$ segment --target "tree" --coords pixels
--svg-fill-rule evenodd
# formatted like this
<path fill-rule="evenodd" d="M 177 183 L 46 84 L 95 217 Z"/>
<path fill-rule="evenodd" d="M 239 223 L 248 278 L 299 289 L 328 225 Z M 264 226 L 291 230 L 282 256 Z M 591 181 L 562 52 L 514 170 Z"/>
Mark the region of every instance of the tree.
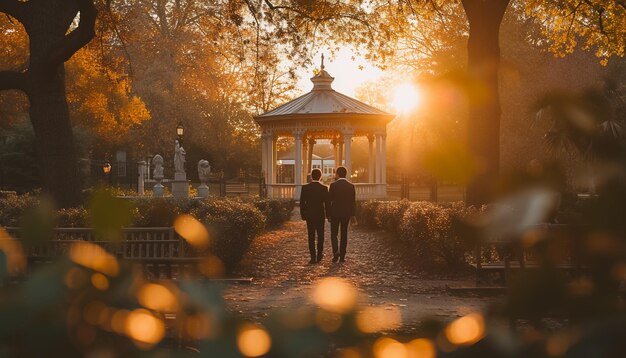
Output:
<path fill-rule="evenodd" d="M 51 194 L 59 206 L 65 207 L 77 204 L 80 200 L 80 190 L 77 159 L 66 97 L 65 74 L 64 64 L 80 49 L 90 42 L 94 36 L 97 11 L 92 0 L 32 0 L 27 2 L 16 0 L 0 0 L 0 11 L 19 21 L 24 27 L 29 36 L 30 52 L 28 68 L 20 71 L 8 70 L 0 71 L 0 90 L 21 90 L 27 95 L 30 105 L 29 113 L 36 139 L 36 150 L 43 189 Z M 74 24 L 78 15 L 80 19 Z"/>

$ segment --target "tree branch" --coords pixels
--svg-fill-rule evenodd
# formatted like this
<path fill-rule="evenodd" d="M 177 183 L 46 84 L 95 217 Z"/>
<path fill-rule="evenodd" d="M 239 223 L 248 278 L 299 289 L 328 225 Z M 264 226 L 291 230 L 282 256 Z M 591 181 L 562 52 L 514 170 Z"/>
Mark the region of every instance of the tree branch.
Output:
<path fill-rule="evenodd" d="M 27 2 L 23 2 L 16 0 L 0 0 L 0 12 L 4 13 L 14 18 L 23 23 L 26 17 L 26 12 Z"/>
<path fill-rule="evenodd" d="M 5 90 L 19 90 L 26 91 L 27 85 L 26 83 L 27 79 L 27 74 L 15 71 L 0 71 L 0 91 Z"/>
<path fill-rule="evenodd" d="M 48 57 L 46 63 L 49 65 L 55 66 L 65 62 L 71 58 L 75 53 L 90 42 L 95 36 L 95 24 L 98 12 L 92 0 L 77 0 L 78 6 L 79 6 L 80 18 L 78 27 L 68 34 L 53 48 Z"/>

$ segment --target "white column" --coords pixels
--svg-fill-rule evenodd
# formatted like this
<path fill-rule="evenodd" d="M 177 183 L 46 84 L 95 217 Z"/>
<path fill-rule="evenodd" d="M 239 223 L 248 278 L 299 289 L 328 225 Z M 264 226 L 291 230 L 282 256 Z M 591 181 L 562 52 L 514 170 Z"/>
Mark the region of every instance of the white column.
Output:
<path fill-rule="evenodd" d="M 386 165 L 386 134 L 381 136 L 382 141 L 381 146 L 381 171 L 382 183 L 385 184 L 387 183 L 386 178 L 386 170 L 387 172 Z M 386 190 L 385 188 L 385 192 L 386 194 Z"/>
<path fill-rule="evenodd" d="M 313 167 L 313 152 L 314 146 L 316 143 L 317 142 L 313 139 L 311 137 L 308 141 L 308 145 L 307 152 L 308 156 L 307 161 L 308 164 L 307 169 L 307 173 L 310 173 Z"/>
<path fill-rule="evenodd" d="M 272 137 L 272 176 L 271 183 L 276 185 L 277 181 L 277 145 L 278 137 Z"/>
<path fill-rule="evenodd" d="M 375 159 L 376 157 L 375 166 L 376 166 L 375 173 L 375 183 L 377 184 L 382 184 L 381 175 L 381 137 L 378 133 L 375 137 L 376 147 L 376 152 Z"/>
<path fill-rule="evenodd" d="M 338 153 L 337 158 L 338 158 L 336 167 L 342 166 L 343 164 L 343 159 L 344 147 L 343 138 L 340 138 L 338 141 Z"/>
<path fill-rule="evenodd" d="M 338 161 L 338 141 L 337 139 L 333 139 L 332 141 L 333 147 L 333 153 L 334 167 L 335 169 L 339 166 Z"/>
<path fill-rule="evenodd" d="M 274 167 L 273 162 L 275 161 L 272 148 L 273 148 L 273 136 L 269 135 L 266 141 L 266 155 L 267 161 L 266 159 L 267 176 L 266 183 L 268 186 L 268 197 L 273 197 L 272 187 L 271 185 L 275 183 L 274 175 Z"/>
<path fill-rule="evenodd" d="M 295 166 L 294 170 L 295 180 L 295 189 L 294 193 L 295 199 L 299 200 L 301 191 L 302 181 L 302 133 L 298 132 L 294 132 L 295 146 Z"/>
<path fill-rule="evenodd" d="M 344 138 L 345 152 L 345 166 L 347 170 L 347 179 L 350 180 L 352 173 L 351 151 L 352 133 L 344 133 L 343 138 Z"/>
<path fill-rule="evenodd" d="M 307 146 L 308 139 L 304 138 L 303 137 L 302 145 L 303 163 L 302 174 L 303 182 L 306 182 L 307 174 L 308 174 L 307 169 L 309 164 L 308 163 L 308 144 Z"/>
<path fill-rule="evenodd" d="M 368 177 L 369 175 L 368 182 L 369 184 L 375 183 L 375 162 L 374 143 L 374 139 L 375 139 L 373 135 L 368 135 L 369 149 L 369 160 Z"/>
<path fill-rule="evenodd" d="M 266 134 L 262 134 L 261 138 L 262 160 L 261 159 L 262 167 L 262 173 L 264 177 L 266 184 L 270 183 L 269 182 L 268 172 L 267 167 L 267 136 Z"/>

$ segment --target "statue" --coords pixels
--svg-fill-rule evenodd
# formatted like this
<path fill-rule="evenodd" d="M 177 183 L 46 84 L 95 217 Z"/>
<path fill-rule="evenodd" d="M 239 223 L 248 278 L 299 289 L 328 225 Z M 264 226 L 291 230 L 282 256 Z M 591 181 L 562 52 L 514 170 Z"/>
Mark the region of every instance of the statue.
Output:
<path fill-rule="evenodd" d="M 185 163 L 185 157 L 186 153 L 184 149 L 180 144 L 181 143 L 177 140 L 176 139 L 175 151 L 174 160 L 175 172 L 178 173 L 185 173 L 184 165 Z"/>
<path fill-rule="evenodd" d="M 153 177 L 157 182 L 153 188 L 153 195 L 156 197 L 163 197 L 164 193 L 164 187 L 161 183 L 164 176 L 163 173 L 163 168 L 164 160 L 161 155 L 157 154 L 153 158 L 152 162 L 154 165 Z"/>
<path fill-rule="evenodd" d="M 211 166 L 207 160 L 200 160 L 197 165 L 198 173 L 201 184 L 198 188 L 198 196 L 202 198 L 208 198 L 209 192 L 209 187 L 205 184 L 209 177 L 211 170 Z"/>
<path fill-rule="evenodd" d="M 154 165 L 153 176 L 154 179 L 161 179 L 164 177 L 163 172 L 163 168 L 164 160 L 162 156 L 158 154 L 156 155 L 155 155 L 152 161 Z"/>
<path fill-rule="evenodd" d="M 205 183 L 208 179 L 211 172 L 211 168 L 210 163 L 206 160 L 200 160 L 197 166 L 199 178 L 202 183 Z"/>

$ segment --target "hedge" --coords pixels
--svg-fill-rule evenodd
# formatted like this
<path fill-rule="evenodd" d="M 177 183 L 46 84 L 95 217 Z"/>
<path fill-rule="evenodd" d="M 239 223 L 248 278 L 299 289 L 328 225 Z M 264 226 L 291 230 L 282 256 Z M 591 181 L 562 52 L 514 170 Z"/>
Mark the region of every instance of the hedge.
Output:
<path fill-rule="evenodd" d="M 169 198 L 136 198 L 123 199 L 130 210 L 130 227 L 156 227 L 171 226 L 178 215 L 186 213 L 192 215 L 205 224 L 210 232 L 212 240 L 211 250 L 222 260 L 227 270 L 232 270 L 247 251 L 253 239 L 265 229 L 277 226 L 289 220 L 295 204 L 293 200 L 252 199 L 245 201 L 239 199 L 223 198 L 180 200 Z M 40 205 L 40 199 L 35 195 L 10 195 L 0 198 L 0 226 L 20 226 L 21 216 Z M 56 227 L 91 227 L 90 211 L 82 207 L 56 210 L 53 214 Z"/>
<path fill-rule="evenodd" d="M 477 211 L 472 207 L 467 207 L 461 202 L 449 204 L 434 204 L 430 202 L 410 202 L 406 200 L 399 201 L 367 201 L 358 203 L 357 215 L 360 224 L 372 228 L 379 228 L 388 232 L 398 239 L 409 244 L 421 258 L 443 262 L 450 266 L 458 267 L 467 263 L 467 255 L 471 250 L 471 245 L 467 238 L 465 220 Z"/>

